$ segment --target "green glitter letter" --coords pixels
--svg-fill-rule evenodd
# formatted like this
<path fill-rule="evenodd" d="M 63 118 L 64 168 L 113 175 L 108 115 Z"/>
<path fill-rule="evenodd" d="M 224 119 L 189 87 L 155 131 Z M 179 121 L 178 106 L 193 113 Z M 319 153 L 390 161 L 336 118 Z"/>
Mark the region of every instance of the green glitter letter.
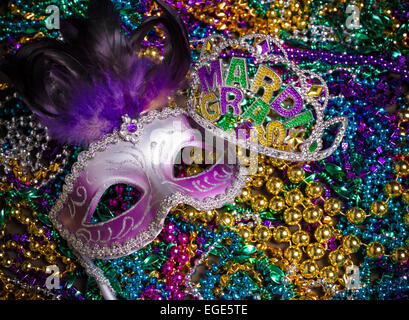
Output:
<path fill-rule="evenodd" d="M 269 105 L 262 100 L 258 99 L 249 107 L 243 115 L 243 119 L 249 118 L 249 117 L 253 119 L 257 125 L 261 125 L 265 118 L 269 110 Z M 260 110 L 256 113 L 254 112 L 258 110 Z"/>
<path fill-rule="evenodd" d="M 228 86 L 233 86 L 234 83 L 238 83 L 241 88 L 246 89 L 247 89 L 248 80 L 247 79 L 247 67 L 246 62 L 244 58 L 239 58 L 233 57 L 231 60 L 226 80 L 225 81 L 225 85 Z M 236 71 L 236 70 L 238 67 L 238 75 Z"/>

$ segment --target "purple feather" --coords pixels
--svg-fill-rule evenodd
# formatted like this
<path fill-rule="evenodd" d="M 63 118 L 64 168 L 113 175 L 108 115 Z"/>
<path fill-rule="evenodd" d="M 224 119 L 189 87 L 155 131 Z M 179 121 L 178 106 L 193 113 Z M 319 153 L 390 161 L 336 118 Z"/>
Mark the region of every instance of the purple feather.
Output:
<path fill-rule="evenodd" d="M 173 89 L 169 80 L 166 76 L 161 77 L 156 77 L 152 84 L 148 85 L 145 77 L 148 70 L 148 62 L 143 60 L 136 60 L 135 63 L 133 76 L 123 80 L 111 75 L 106 75 L 103 80 L 92 84 L 86 83 L 72 84 L 72 89 L 76 94 L 71 97 L 68 103 L 71 106 L 68 113 L 60 113 L 57 119 L 43 114 L 39 115 L 42 123 L 48 127 L 50 135 L 59 141 L 75 144 L 79 142 L 82 142 L 87 144 L 110 132 L 115 128 L 119 128 L 121 120 L 121 116 L 127 114 L 134 118 L 149 106 L 152 101 L 165 92 L 169 92 Z M 162 73 L 166 75 L 166 70 Z"/>

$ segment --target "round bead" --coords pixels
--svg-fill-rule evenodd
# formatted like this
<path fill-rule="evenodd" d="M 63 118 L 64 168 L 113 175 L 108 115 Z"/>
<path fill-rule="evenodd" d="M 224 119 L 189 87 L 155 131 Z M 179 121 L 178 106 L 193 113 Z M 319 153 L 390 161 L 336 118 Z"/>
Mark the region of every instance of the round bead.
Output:
<path fill-rule="evenodd" d="M 323 248 L 322 244 L 318 243 L 312 243 L 308 245 L 306 250 L 308 255 L 313 259 L 320 259 L 324 256 L 325 252 L 324 248 Z"/>
<path fill-rule="evenodd" d="M 263 195 L 259 194 L 252 197 L 251 204 L 252 202 L 252 208 L 256 211 L 263 211 L 267 208 L 269 203 L 268 202 L 267 198 Z"/>
<path fill-rule="evenodd" d="M 241 194 L 237 197 L 239 201 L 240 202 L 245 202 L 251 200 L 251 189 L 247 187 L 244 187 L 242 190 Z"/>
<path fill-rule="evenodd" d="M 233 216 L 229 213 L 224 213 L 220 215 L 219 220 L 220 224 L 225 227 L 232 227 L 234 224 L 234 220 Z"/>
<path fill-rule="evenodd" d="M 343 250 L 348 254 L 355 253 L 359 250 L 360 246 L 360 241 L 356 236 L 352 235 L 348 235 L 344 237 L 342 242 L 343 244 Z"/>
<path fill-rule="evenodd" d="M 268 242 L 257 242 L 256 245 L 256 249 L 261 251 L 265 251 L 268 248 L 267 243 Z"/>
<path fill-rule="evenodd" d="M 332 266 L 342 266 L 345 262 L 346 261 L 346 257 L 344 253 L 341 250 L 337 249 L 329 253 L 328 257 L 330 262 Z"/>
<path fill-rule="evenodd" d="M 316 223 L 320 220 L 323 214 L 323 213 L 322 209 L 317 206 L 310 206 L 306 208 L 305 208 L 303 212 L 303 217 L 306 222 L 311 224 Z"/>
<path fill-rule="evenodd" d="M 243 239 L 244 241 L 249 242 L 251 241 L 253 234 L 251 229 L 245 226 L 243 226 L 238 229 L 239 236 L 240 235 Z"/>
<path fill-rule="evenodd" d="M 301 221 L 302 217 L 301 211 L 295 208 L 289 208 L 285 210 L 283 217 L 284 217 L 284 221 L 289 225 L 295 225 L 299 223 Z"/>
<path fill-rule="evenodd" d="M 397 175 L 402 175 L 400 176 L 408 175 L 409 173 L 409 166 L 408 162 L 404 161 L 400 161 L 396 163 L 394 168 Z"/>
<path fill-rule="evenodd" d="M 293 262 L 297 263 L 301 260 L 302 256 L 302 251 L 299 247 L 292 245 L 291 245 L 284 251 L 284 255 L 286 259 L 287 259 L 291 262 Z"/>
<path fill-rule="evenodd" d="M 252 182 L 252 186 L 254 186 L 256 188 L 260 188 L 264 185 L 264 181 L 262 177 L 256 177 Z"/>
<path fill-rule="evenodd" d="M 298 189 L 294 189 L 287 192 L 287 194 L 285 196 L 285 200 L 288 206 L 295 206 L 301 202 L 302 202 L 303 198 L 303 196 L 302 192 Z"/>
<path fill-rule="evenodd" d="M 284 242 L 289 241 L 291 237 L 291 233 L 289 229 L 285 226 L 279 226 L 277 227 L 276 227 L 273 233 L 274 240 L 278 242 Z"/>
<path fill-rule="evenodd" d="M 341 201 L 335 198 L 330 198 L 324 202 L 324 211 L 328 214 L 332 216 L 335 215 L 340 212 L 342 207 L 341 202 Z"/>
<path fill-rule="evenodd" d="M 285 208 L 285 202 L 283 198 L 279 196 L 275 196 L 271 198 L 269 203 L 269 207 L 272 211 L 277 213 L 281 211 Z"/>
<path fill-rule="evenodd" d="M 384 248 L 382 244 L 378 242 L 374 241 L 375 242 L 372 242 L 367 246 L 366 253 L 368 257 L 379 257 L 383 255 L 384 255 Z"/>
<path fill-rule="evenodd" d="M 214 210 L 209 210 L 204 212 L 202 216 L 208 221 L 210 221 L 217 215 L 217 211 L 213 209 Z"/>
<path fill-rule="evenodd" d="M 195 219 L 198 215 L 198 211 L 193 208 L 190 208 L 184 212 L 184 216 L 188 219 L 191 220 Z"/>
<path fill-rule="evenodd" d="M 12 266 L 13 262 L 11 259 L 4 257 L 1 262 L 2 265 L 6 268 L 8 268 Z"/>
<path fill-rule="evenodd" d="M 318 274 L 319 270 L 317 263 L 314 260 L 310 259 L 303 262 L 300 267 L 301 272 L 305 278 L 309 279 L 313 278 Z"/>
<path fill-rule="evenodd" d="M 38 251 L 39 250 L 41 246 L 39 242 L 35 241 L 31 241 L 29 244 L 29 249 L 34 252 Z"/>
<path fill-rule="evenodd" d="M 338 275 L 338 270 L 336 267 L 332 266 L 327 266 L 323 268 L 322 267 L 320 274 L 320 275 L 326 282 L 333 283 L 337 281 Z"/>
<path fill-rule="evenodd" d="M 300 230 L 293 233 L 292 237 L 292 241 L 295 245 L 300 246 L 305 246 L 309 244 L 310 238 L 309 234 L 306 232 L 302 230 Z"/>
<path fill-rule="evenodd" d="M 327 242 L 332 236 L 332 229 L 330 226 L 326 225 L 321 225 L 319 226 L 318 226 L 314 233 L 315 238 L 318 242 L 323 243 Z"/>
<path fill-rule="evenodd" d="M 265 172 L 264 173 L 266 177 L 267 175 L 267 177 L 274 173 L 274 168 L 270 166 L 266 166 L 265 168 Z"/>
<path fill-rule="evenodd" d="M 28 251 L 24 251 L 23 253 L 24 257 L 29 258 L 31 259 L 33 255 L 32 256 L 32 252 L 27 250 Z M 48 257 L 48 256 L 49 255 L 45 256 Z"/>
<path fill-rule="evenodd" d="M 304 169 L 303 168 L 298 166 L 293 166 L 295 167 L 290 167 L 288 170 L 287 175 L 290 181 L 294 183 L 298 183 L 302 181 L 304 179 L 305 173 Z"/>
<path fill-rule="evenodd" d="M 388 196 L 392 196 L 392 197 L 401 195 L 402 191 L 402 187 L 398 181 L 389 181 L 385 186 L 385 192 L 386 192 Z"/>
<path fill-rule="evenodd" d="M 356 208 L 352 208 L 349 210 L 348 211 L 346 215 L 347 218 L 350 223 L 357 224 L 362 223 L 365 219 L 366 215 L 364 210 L 354 207 Z"/>
<path fill-rule="evenodd" d="M 286 165 L 286 162 L 284 160 L 276 158 L 269 158 L 270 162 L 273 166 L 278 168 L 281 169 Z"/>
<path fill-rule="evenodd" d="M 264 242 L 269 240 L 272 234 L 271 233 L 270 229 L 266 226 L 262 225 L 258 225 L 255 229 L 254 234 L 255 238 L 260 241 Z"/>
<path fill-rule="evenodd" d="M 33 266 L 32 266 L 31 262 L 27 261 L 24 261 L 21 266 L 22 270 L 25 272 L 29 272 L 31 270 Z"/>
<path fill-rule="evenodd" d="M 278 195 L 282 190 L 284 185 L 282 180 L 276 177 L 272 177 L 267 181 L 266 186 L 267 191 L 274 195 Z"/>
<path fill-rule="evenodd" d="M 306 187 L 306 193 L 309 197 L 313 198 L 317 198 L 321 196 L 323 191 L 323 187 L 322 186 L 319 182 L 315 181 L 311 183 Z"/>
<path fill-rule="evenodd" d="M 400 127 L 399 132 L 400 130 L 400 134 L 402 138 L 406 138 L 406 129 L 404 127 Z"/>
<path fill-rule="evenodd" d="M 259 176 L 263 176 L 265 172 L 265 168 L 264 164 L 260 164 L 257 169 L 256 175 Z"/>
<path fill-rule="evenodd" d="M 371 205 L 371 213 L 374 215 L 378 217 L 382 217 L 387 211 L 388 210 L 388 206 L 386 202 L 382 201 L 374 201 Z"/>
<path fill-rule="evenodd" d="M 333 226 L 334 224 L 334 222 L 332 218 L 330 218 L 332 217 L 327 215 L 325 216 L 324 217 L 322 221 L 323 223 L 329 225 L 329 226 Z"/>
<path fill-rule="evenodd" d="M 404 248 L 397 248 L 393 251 L 392 255 L 392 259 L 396 262 L 401 263 L 406 263 L 406 262 L 408 258 L 408 251 Z"/>
<path fill-rule="evenodd" d="M 47 262 L 51 264 L 55 264 L 56 260 L 57 259 L 55 255 L 46 255 L 45 257 Z"/>

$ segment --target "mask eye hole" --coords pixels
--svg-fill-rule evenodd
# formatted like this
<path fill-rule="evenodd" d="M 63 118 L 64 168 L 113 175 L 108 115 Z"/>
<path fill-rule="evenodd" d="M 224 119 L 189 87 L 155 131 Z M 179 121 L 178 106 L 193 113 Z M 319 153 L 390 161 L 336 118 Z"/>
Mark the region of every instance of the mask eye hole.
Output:
<path fill-rule="evenodd" d="M 216 152 L 207 150 L 197 147 L 183 147 L 179 152 L 177 156 L 173 167 L 174 177 L 179 178 L 194 176 L 209 168 L 215 164 L 219 155 Z"/>
<path fill-rule="evenodd" d="M 130 209 L 137 204 L 144 194 L 143 190 L 135 186 L 130 185 L 126 184 L 115 184 L 106 189 L 99 201 L 91 218 L 90 223 L 95 223 L 104 222 L 114 218 L 120 215 L 126 211 Z"/>

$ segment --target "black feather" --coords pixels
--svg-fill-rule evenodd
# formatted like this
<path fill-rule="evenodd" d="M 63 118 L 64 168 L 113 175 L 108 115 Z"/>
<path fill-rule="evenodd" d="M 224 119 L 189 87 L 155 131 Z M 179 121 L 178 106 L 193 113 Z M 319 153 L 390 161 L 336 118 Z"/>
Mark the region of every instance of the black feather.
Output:
<path fill-rule="evenodd" d="M 189 44 L 186 29 L 175 11 L 163 1 L 156 0 L 163 13 L 161 17 L 150 17 L 144 20 L 136 31 L 130 37 L 121 30 L 120 17 L 110 0 L 90 0 L 87 13 L 88 19 L 69 18 L 61 21 L 61 32 L 64 40 L 44 39 L 23 45 L 17 53 L 8 59 L 1 69 L 11 80 L 17 91 L 34 113 L 38 115 L 45 124 L 60 137 L 70 133 L 58 128 L 68 126 L 68 122 L 81 123 L 84 128 L 84 140 L 88 142 L 98 136 L 94 129 L 101 122 L 100 135 L 114 128 L 123 114 L 134 115 L 146 108 L 155 97 L 164 93 L 168 94 L 179 86 L 184 79 L 189 68 L 191 60 Z M 138 57 L 144 36 L 156 26 L 163 26 L 167 34 L 167 45 L 162 62 L 156 64 Z M 81 135 L 76 138 L 67 137 L 67 141 L 77 141 Z M 98 107 L 92 106 L 93 101 L 98 101 Z"/>

